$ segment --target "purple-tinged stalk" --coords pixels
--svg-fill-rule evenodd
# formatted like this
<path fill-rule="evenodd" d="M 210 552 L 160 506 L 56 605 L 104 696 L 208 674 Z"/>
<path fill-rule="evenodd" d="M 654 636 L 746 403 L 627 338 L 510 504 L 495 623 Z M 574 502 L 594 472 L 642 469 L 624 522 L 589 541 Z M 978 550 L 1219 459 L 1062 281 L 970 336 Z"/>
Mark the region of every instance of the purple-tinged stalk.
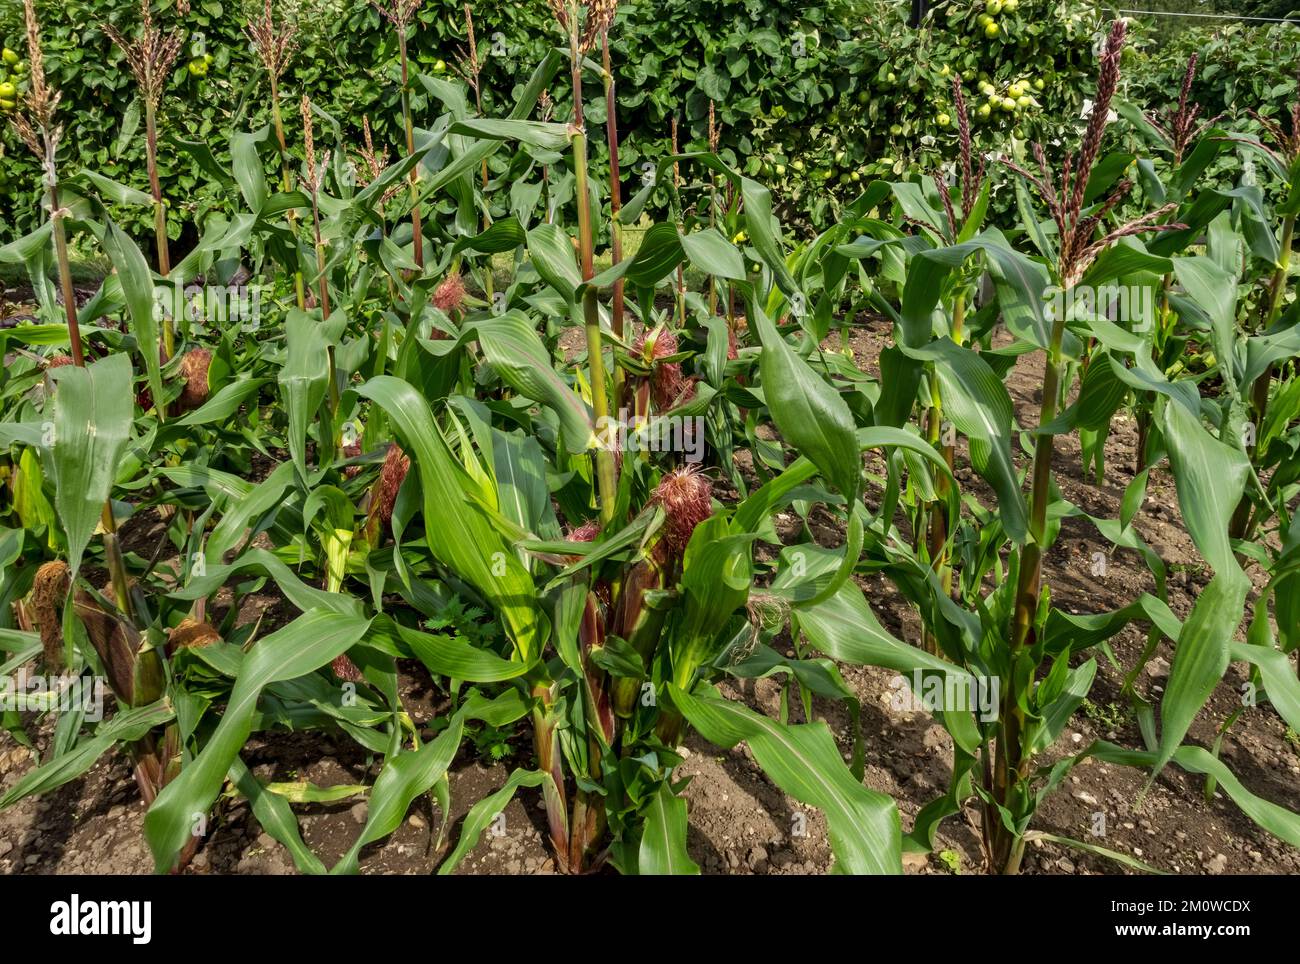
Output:
<path fill-rule="evenodd" d="M 935 173 L 934 180 L 942 203 L 944 218 L 942 227 L 923 221 L 919 223 L 949 244 L 955 244 L 971 216 L 982 189 L 985 173 L 985 159 L 981 153 L 976 161 L 967 106 L 959 77 L 953 77 L 952 84 L 954 107 L 958 125 L 959 196 L 955 205 L 950 186 L 942 173 Z M 917 547 L 925 540 L 932 567 L 937 574 L 945 592 L 951 594 L 953 576 L 947 538 L 947 519 L 943 508 L 946 503 L 950 484 L 946 477 L 940 476 L 935 483 L 937 500 L 923 507 L 919 517 L 916 536 Z M 931 394 L 926 427 L 928 440 L 941 453 L 951 473 L 954 464 L 955 442 L 943 438 L 943 408 L 934 363 L 928 361 L 925 366 Z M 967 285 L 964 275 L 954 292 L 949 338 L 958 345 L 963 344 Z M 939 653 L 938 640 L 927 629 L 923 636 L 924 649 L 932 653 Z"/>
<path fill-rule="evenodd" d="M 600 34 L 606 110 L 606 135 L 609 159 L 611 255 L 611 264 L 616 267 L 623 259 L 623 227 L 620 219 L 621 203 L 621 182 L 615 77 L 613 72 L 608 23 Z M 624 335 L 625 292 L 624 279 L 618 278 L 613 285 L 611 308 L 611 329 L 616 338 L 622 339 Z M 621 411 L 625 387 L 625 374 L 621 367 L 616 367 L 614 373 L 614 411 Z"/>
<path fill-rule="evenodd" d="M 286 19 L 277 24 L 274 19 L 271 0 L 265 0 L 262 16 L 245 24 L 244 29 L 268 76 L 273 124 L 281 161 L 282 186 L 285 193 L 292 191 L 292 181 L 290 160 L 280 104 L 279 83 L 296 49 L 297 43 L 297 25 Z M 294 271 L 295 294 L 298 307 L 303 310 L 306 305 L 305 286 L 301 269 L 295 262 Z M 296 212 L 291 209 L 287 213 L 291 232 L 296 241 L 298 231 Z"/>
<path fill-rule="evenodd" d="M 20 138 L 40 163 L 45 181 L 62 296 L 69 335 L 71 355 L 74 365 L 84 366 L 84 354 L 70 269 L 63 218 L 68 214 L 60 207 L 56 155 L 62 136 L 62 126 L 56 122 L 56 114 L 61 95 L 49 86 L 44 73 L 38 23 L 32 0 L 24 0 L 24 10 L 30 81 L 28 91 L 19 110 L 10 119 Z"/>
<path fill-rule="evenodd" d="M 21 109 L 13 118 L 13 124 L 21 139 L 41 163 L 44 173 L 61 290 L 68 330 L 72 363 L 79 367 L 85 367 L 85 356 L 80 331 L 63 219 L 70 214 L 60 206 L 56 154 L 63 128 L 55 121 L 60 94 L 51 88 L 45 76 L 38 24 L 33 0 L 23 0 L 30 80 L 29 88 Z M 134 613 L 125 561 L 118 541 L 116 524 L 109 499 L 102 510 L 103 546 L 117 604 L 128 616 Z"/>
<path fill-rule="evenodd" d="M 323 320 L 327 320 L 331 314 L 326 256 L 322 238 L 319 207 L 319 196 L 328 162 L 328 152 L 318 165 L 314 145 L 312 110 L 309 98 L 304 94 L 301 99 L 300 106 L 303 128 L 307 176 L 306 184 L 311 202 L 313 225 L 313 239 L 317 263 L 319 300 Z M 337 423 L 340 398 L 336 375 L 334 346 L 330 344 L 327 348 L 328 366 L 328 394 L 331 418 L 331 425 Z M 337 453 L 339 446 L 337 436 L 333 445 Z"/>
<path fill-rule="evenodd" d="M 484 66 L 479 54 L 471 4 L 465 3 L 464 11 L 467 39 L 467 46 L 461 49 L 458 59 L 459 63 L 459 72 L 474 93 L 476 112 L 479 117 L 483 117 L 483 108 L 480 76 Z M 489 185 L 489 174 L 488 161 L 485 156 L 481 162 L 480 176 L 482 189 L 484 196 L 484 209 L 482 217 L 482 228 L 485 232 L 490 226 L 490 216 L 486 201 Z M 492 303 L 494 291 L 494 269 L 490 254 L 485 261 L 483 287 L 487 302 Z"/>
<path fill-rule="evenodd" d="M 121 50 L 136 81 L 145 110 L 147 168 L 153 202 L 158 273 L 166 277 L 171 271 L 167 226 L 166 204 L 163 197 L 157 162 L 158 137 L 157 116 L 165 86 L 182 46 L 181 30 L 164 31 L 153 22 L 149 0 L 141 0 L 141 29 L 138 37 L 131 41 L 115 25 L 104 23 L 101 28 Z M 175 349 L 172 321 L 164 316 L 162 324 L 163 360 L 170 359 Z M 179 7 L 182 14 L 188 12 L 188 4 Z"/>
<path fill-rule="evenodd" d="M 587 858 L 606 827 L 603 799 L 578 786 L 574 791 L 571 810 L 567 801 L 563 760 L 558 737 L 562 721 L 557 703 L 558 685 L 543 674 L 532 683 L 535 746 L 539 768 L 552 776 L 544 785 L 544 800 L 557 866 L 565 873 L 580 873 L 587 869 Z M 570 129 L 578 222 L 578 251 L 583 281 L 594 277 L 594 235 L 589 198 L 588 161 L 582 85 L 583 60 L 612 21 L 616 0 L 550 0 L 551 10 L 569 42 L 573 111 Z M 596 293 L 590 286 L 582 296 L 593 414 L 598 427 L 609 423 L 608 389 Z M 614 519 L 617 486 L 614 453 L 605 441 L 594 450 L 600 526 L 607 527 Z M 588 666 L 585 681 L 593 723 L 613 728 L 603 672 Z M 589 592 L 579 633 L 584 653 L 603 638 L 604 625 L 599 608 Z M 593 734 L 590 749 L 592 772 L 599 772 L 602 749 Z"/>
<path fill-rule="evenodd" d="M 397 35 L 400 61 L 401 101 L 407 152 L 408 156 L 415 154 L 414 135 L 410 94 L 410 76 L 408 54 L 408 29 L 422 0 L 388 0 L 382 3 L 370 0 L 375 9 L 392 24 Z M 413 253 L 413 261 L 422 270 L 424 266 L 423 243 L 419 196 L 419 164 L 410 170 L 409 180 L 412 205 L 411 214 Z"/>
<path fill-rule="evenodd" d="M 1049 170 L 1041 144 L 1033 145 L 1040 173 L 1036 175 L 1004 158 L 1002 162 L 1037 188 L 1056 224 L 1059 241 L 1057 272 L 1059 286 L 1068 295 L 1103 250 L 1121 237 L 1184 227 L 1160 221 L 1177 206 L 1172 203 L 1137 217 L 1097 238 L 1106 218 L 1128 194 L 1133 184 L 1122 180 L 1094 210 L 1084 214 L 1085 190 L 1101 147 L 1112 100 L 1118 85 L 1120 60 L 1127 28 L 1123 20 L 1114 21 L 1102 54 L 1097 91 L 1079 153 L 1066 159 L 1058 182 Z M 1007 807 L 1024 794 L 1032 756 L 1022 742 L 1026 723 L 1021 690 L 1014 685 L 1003 686 L 995 760 L 989 778 L 990 803 L 986 806 L 983 823 L 992 868 L 1000 873 L 1017 874 L 1023 854 L 1024 837 L 1005 828 L 998 805 Z M 1019 552 L 1014 612 L 1011 625 L 1009 666 L 1015 669 L 1022 651 L 1033 644 L 1034 621 L 1039 607 L 1042 585 L 1042 553 L 1047 541 L 1047 511 L 1050 502 L 1054 435 L 1038 435 L 1032 462 L 1032 485 L 1029 504 L 1029 539 Z M 1061 394 L 1062 344 L 1066 321 L 1064 311 L 1054 318 L 1042 384 L 1039 425 L 1048 425 L 1056 417 Z"/>
<path fill-rule="evenodd" d="M 594 245 L 593 222 L 590 206 L 587 140 L 585 127 L 582 76 L 583 60 L 598 38 L 612 22 L 616 9 L 616 0 L 587 0 L 582 6 L 573 0 L 550 0 L 553 12 L 569 39 L 573 104 L 573 117 L 570 125 L 578 223 L 578 242 L 582 280 L 586 282 L 594 276 Z M 589 286 L 583 295 L 583 309 L 589 365 L 589 376 L 594 421 L 597 426 L 607 425 L 609 417 L 607 378 L 604 362 L 602 337 L 595 289 Z M 600 519 L 604 526 L 612 522 L 616 499 L 616 475 L 613 453 L 603 444 L 596 449 L 595 458 Z"/>

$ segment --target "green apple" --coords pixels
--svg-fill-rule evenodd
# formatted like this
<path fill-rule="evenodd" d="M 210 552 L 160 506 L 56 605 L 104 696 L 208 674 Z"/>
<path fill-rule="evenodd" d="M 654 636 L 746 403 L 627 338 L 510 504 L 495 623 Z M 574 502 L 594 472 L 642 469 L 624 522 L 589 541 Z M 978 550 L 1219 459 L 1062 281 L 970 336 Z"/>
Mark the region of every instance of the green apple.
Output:
<path fill-rule="evenodd" d="M 897 124 L 893 124 L 889 129 L 891 135 L 896 137 L 902 135 L 903 131 L 902 127 Z"/>
<path fill-rule="evenodd" d="M 790 167 L 796 172 L 801 172 L 804 170 L 805 166 L 802 160 L 796 159 L 790 163 Z"/>
<path fill-rule="evenodd" d="M 0 82 L 0 99 L 9 100 L 11 101 L 15 99 L 17 94 L 17 89 L 15 85 L 9 82 Z"/>
<path fill-rule="evenodd" d="M 1023 109 L 1030 107 L 1033 103 L 1033 99 L 1026 95 L 1022 95 L 1016 99 L 1017 106 Z"/>
<path fill-rule="evenodd" d="M 1025 87 L 1018 81 L 1009 85 L 1007 93 L 1010 97 L 1017 98 L 1021 97 L 1025 92 Z"/>
<path fill-rule="evenodd" d="M 1045 81 L 1040 77 L 1034 80 L 1033 85 L 1034 89 L 1038 91 L 1043 91 L 1045 88 Z"/>
<path fill-rule="evenodd" d="M 984 29 L 985 36 L 990 39 L 995 38 L 1001 33 L 1001 29 L 996 21 L 994 21 L 987 24 Z"/>
<path fill-rule="evenodd" d="M 775 174 L 778 176 L 785 176 L 787 168 L 785 164 L 778 163 L 775 167 Z"/>
<path fill-rule="evenodd" d="M 939 113 L 936 117 L 936 123 L 941 127 L 947 127 L 951 126 L 951 117 L 946 113 Z"/>
<path fill-rule="evenodd" d="M 18 64 L 21 58 L 17 52 L 9 48 L 5 47 L 0 55 L 0 59 L 6 64 L 12 66 Z"/>
<path fill-rule="evenodd" d="M 984 103 L 979 106 L 977 113 L 980 118 L 986 119 L 990 117 L 992 110 L 990 103 Z"/>
<path fill-rule="evenodd" d="M 1004 4 L 1003 0 L 986 0 L 984 7 L 986 12 L 995 16 L 1004 10 Z"/>

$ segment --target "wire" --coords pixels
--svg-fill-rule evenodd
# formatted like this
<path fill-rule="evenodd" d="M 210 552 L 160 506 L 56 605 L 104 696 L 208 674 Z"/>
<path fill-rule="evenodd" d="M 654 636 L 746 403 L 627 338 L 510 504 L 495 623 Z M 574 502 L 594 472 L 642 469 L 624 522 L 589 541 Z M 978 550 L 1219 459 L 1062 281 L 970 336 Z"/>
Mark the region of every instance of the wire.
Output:
<path fill-rule="evenodd" d="M 1117 8 L 1117 12 L 1126 14 L 1185 17 L 1235 21 L 1249 21 L 1275 23 L 1289 23 L 1300 27 L 1300 20 L 1292 18 L 1271 18 L 1231 15 L 1232 14 L 1212 14 L 1188 12 L 1143 10 L 1134 10 Z"/>

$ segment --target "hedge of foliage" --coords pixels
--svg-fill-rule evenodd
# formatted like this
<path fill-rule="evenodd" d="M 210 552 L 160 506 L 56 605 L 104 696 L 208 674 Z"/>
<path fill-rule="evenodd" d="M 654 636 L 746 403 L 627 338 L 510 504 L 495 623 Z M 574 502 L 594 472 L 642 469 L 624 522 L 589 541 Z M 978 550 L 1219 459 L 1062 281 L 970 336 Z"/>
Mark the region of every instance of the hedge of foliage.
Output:
<path fill-rule="evenodd" d="M 635 0 L 623 3 L 612 37 L 623 137 L 621 163 L 630 186 L 646 165 L 668 152 L 671 119 L 678 117 L 682 147 L 707 146 L 710 101 L 714 102 L 722 156 L 772 185 L 790 217 L 822 225 L 871 178 L 934 170 L 956 149 L 951 75 L 960 73 L 973 105 L 976 145 L 985 150 L 1006 150 L 1010 135 L 1051 141 L 1077 118 L 1094 67 L 1100 8 L 1071 0 L 994 0 L 950 3 L 934 12 L 926 30 L 906 29 L 907 5 L 879 0 L 802 3 L 779 0 Z M 228 166 L 228 133 L 268 123 L 259 88 L 265 81 L 242 30 L 251 0 L 198 0 L 183 19 L 188 45 L 173 74 L 162 111 L 164 194 L 186 208 L 170 221 L 172 233 L 190 230 L 223 201 L 210 192 L 203 165 Z M 104 21 L 134 31 L 138 8 L 125 0 L 70 0 L 38 4 L 47 32 L 47 70 L 64 95 L 64 116 L 75 119 L 58 158 L 65 170 L 89 167 L 117 180 L 143 187 L 140 111 L 127 65 L 102 28 Z M 362 117 L 369 116 L 377 145 L 401 145 L 396 44 L 372 8 L 359 0 L 320 0 L 301 16 L 301 43 L 282 86 L 289 95 L 304 93 L 339 122 L 342 144 L 359 145 Z M 1157 103 L 1177 88 L 1189 51 L 1203 54 L 1196 95 L 1214 110 L 1233 109 L 1242 83 L 1253 85 L 1243 103 L 1284 103 L 1291 86 L 1286 28 L 1232 28 L 1183 31 L 1169 48 L 1130 49 L 1129 82 Z M 491 114 L 559 37 L 545 3 L 479 0 L 473 5 L 484 69 L 484 111 Z M 454 72 L 465 37 L 464 8 L 455 0 L 424 0 L 413 58 L 422 73 Z M 0 200 L 15 231 L 31 230 L 39 221 L 34 163 L 7 129 L 0 137 Z M 23 49 L 17 4 L 0 9 L 0 37 L 9 48 Z M 592 123 L 599 126 L 606 108 L 597 95 L 586 105 Z M 173 0 L 154 7 L 161 20 L 178 20 Z M 554 116 L 567 116 L 566 95 L 555 90 Z M 425 91 L 416 90 L 413 108 L 423 114 Z M 604 143 L 592 138 L 598 161 Z"/>

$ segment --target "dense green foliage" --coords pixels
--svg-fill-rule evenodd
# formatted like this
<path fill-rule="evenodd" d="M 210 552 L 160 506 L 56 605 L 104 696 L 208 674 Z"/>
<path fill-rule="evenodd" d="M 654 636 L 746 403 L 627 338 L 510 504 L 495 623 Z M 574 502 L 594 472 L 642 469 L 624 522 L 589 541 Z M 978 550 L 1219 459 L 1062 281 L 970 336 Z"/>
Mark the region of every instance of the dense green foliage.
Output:
<path fill-rule="evenodd" d="M 996 17 L 998 35 L 986 37 L 983 4 L 952 3 L 932 13 L 933 30 L 906 30 L 904 5 L 878 0 L 836 0 L 811 4 L 757 0 L 639 0 L 623 7 L 613 41 L 622 141 L 621 161 L 628 192 L 638 187 L 644 166 L 668 154 L 670 117 L 679 117 L 682 148 L 707 146 L 709 100 L 716 101 L 722 157 L 773 184 L 788 215 L 821 226 L 872 177 L 931 171 L 954 156 L 956 135 L 950 83 L 954 71 L 965 80 L 979 147 L 1004 150 L 1011 134 L 1051 141 L 1073 127 L 1095 67 L 1092 39 L 1099 21 L 1090 3 L 1029 1 Z M 252 0 L 201 0 L 183 20 L 187 47 L 173 70 L 162 114 L 161 178 L 178 216 L 170 222 L 174 236 L 225 203 L 189 143 L 209 146 L 219 167 L 230 163 L 218 132 L 267 124 L 263 76 L 241 28 Z M 47 69 L 74 121 L 59 155 L 65 170 L 90 167 L 125 183 L 144 188 L 139 105 L 123 57 L 99 26 L 105 20 L 133 30 L 137 8 L 124 0 L 38 3 L 47 34 Z M 377 146 L 401 146 L 395 40 L 370 5 L 350 0 L 326 0 L 301 19 L 302 40 L 281 87 L 293 98 L 304 92 L 341 125 L 343 144 L 359 144 L 361 117 L 371 118 Z M 1147 99 L 1176 87 L 1188 51 L 1201 50 L 1203 69 L 1197 91 L 1209 110 L 1231 107 L 1238 82 L 1251 85 L 1243 103 L 1285 104 L 1288 63 L 1284 34 L 1231 26 L 1225 31 L 1189 30 L 1167 49 L 1151 42 L 1129 67 L 1129 83 Z M 475 5 L 479 44 L 486 59 L 482 88 L 488 113 L 510 104 L 520 79 L 561 36 L 542 5 L 485 0 Z M 418 69 L 432 76 L 454 74 L 466 32 L 459 2 L 432 0 L 421 7 L 411 58 Z M 36 165 L 9 130 L 0 133 L 0 202 L 12 221 L 25 230 L 39 222 L 37 196 L 29 187 Z M 7 2 L 0 11 L 0 40 L 21 49 L 21 5 Z M 1007 111 L 980 90 L 988 82 L 1002 101 L 1017 80 L 1032 103 Z M 595 90 L 585 106 L 590 123 L 603 122 L 604 100 Z M 163 24 L 180 23 L 170 2 L 154 5 Z M 568 116 L 572 99 L 557 89 L 554 116 Z M 118 210 L 117 215 L 147 227 L 147 215 Z M 416 112 L 429 106 L 423 89 L 412 93 Z M 605 157 L 604 141 L 593 137 L 593 156 Z M 212 64 L 189 66 L 207 52 Z"/>
<path fill-rule="evenodd" d="M 904 852 L 932 852 L 941 822 L 977 813 L 987 871 L 1017 874 L 1029 841 L 1081 844 L 1034 828 L 1040 803 L 1086 760 L 1203 775 L 1267 832 L 1300 846 L 1300 815 L 1260 798 L 1229 767 L 1233 724 L 1256 712 L 1300 728 L 1300 528 L 1300 312 L 1292 264 L 1300 202 L 1300 98 L 1278 122 L 1265 115 L 1206 118 L 1175 86 L 1138 103 L 1122 84 L 1126 22 L 1104 29 L 1092 102 L 1056 143 L 984 164 L 958 93 L 955 176 L 938 173 L 947 139 L 916 126 L 886 177 L 865 177 L 810 119 L 836 110 L 822 84 L 786 86 L 821 163 L 846 166 L 845 204 L 794 204 L 826 228 L 793 230 L 763 176 L 809 175 L 745 142 L 659 156 L 622 209 L 602 190 L 599 40 L 621 32 L 610 3 L 565 1 L 550 8 L 568 40 L 490 92 L 447 77 L 400 2 L 386 10 L 408 79 L 396 105 L 407 148 L 361 172 L 339 121 L 301 97 L 247 81 L 248 99 L 286 117 L 282 139 L 249 113 L 168 148 L 200 163 L 195 183 L 140 190 L 138 172 L 58 163 L 56 95 L 43 80 L 36 13 L 29 0 L 31 92 L 21 104 L 23 144 L 45 164 L 22 188 L 45 196 L 38 226 L 0 238 L 0 264 L 27 272 L 36 313 L 0 330 L 0 480 L 0 673 L 40 668 L 45 703 L 0 706 L 0 727 L 26 748 L 45 741 L 0 808 L 69 783 L 110 750 L 128 755 L 145 809 L 142 829 L 160 873 L 184 867 L 236 795 L 306 874 L 328 869 L 302 838 L 294 805 L 365 796 L 366 822 L 330 870 L 350 874 L 425 793 L 439 806 L 438 872 L 452 872 L 517 791 L 540 795 L 554 865 L 565 873 L 694 874 L 681 748 L 691 732 L 721 749 L 743 743 L 777 789 L 822 813 L 836 872 L 901 873 Z M 844 665 L 892 669 L 953 740 L 948 781 L 903 830 L 897 801 L 864 782 L 867 729 Z M 354 787 L 265 782 L 242 759 L 252 735 L 274 744 L 288 729 L 353 740 L 378 767 Z M 1051 77 L 952 51 L 953 70 L 972 71 L 972 111 L 998 96 L 999 129 L 1034 126 Z M 1150 482 L 1176 491 L 1180 521 L 1209 578 L 1190 598 L 1170 595 L 1167 562 L 1137 524 Z M 453 762 L 468 744 L 487 752 L 517 737 L 532 748 L 447 840 Z M 1138 731 L 1077 746 L 1066 733 L 1105 661 L 1117 670 Z M 733 124 L 752 94 L 731 88 L 708 53 L 692 62 L 689 35 L 676 63 L 692 65 L 688 142 L 714 114 Z M 1039 49 L 1014 0 L 945 18 L 1008 48 Z M 1106 516 L 1089 489 L 1115 485 L 1106 436 L 1130 412 L 1139 434 L 1122 497 Z M 166 35 L 150 28 L 131 58 L 151 132 Z M 95 717 L 58 702 L 53 680 L 106 680 L 115 712 Z M 71 244 L 113 263 L 80 307 L 69 268 Z M 1146 572 L 1101 597 L 1080 590 L 1119 552 Z M 659 72 L 630 89 L 628 114 L 662 124 Z M 759 25 L 731 52 L 738 79 L 774 38 Z M 435 694 L 433 716 L 414 719 L 399 684 L 415 675 Z M 777 680 L 780 706 L 755 706 L 725 681 Z M 1237 708 L 1212 702 L 1236 662 L 1250 677 Z M 266 592 L 298 615 L 246 617 L 253 595 Z M 906 608 L 896 636 L 872 608 L 889 596 Z M 1206 713 L 1225 716 L 1211 748 L 1190 741 Z M 851 337 L 888 330 L 874 357 L 858 358 Z M 567 82 L 589 123 L 568 124 L 559 91 Z M 1147 685 L 1148 667 L 1162 646 L 1171 659 L 1164 685 Z M 1037 414 L 1015 404 L 1009 384 L 1030 377 Z M 203 236 L 171 259 L 168 224 Z M 1080 846 L 1141 870 L 1139 857 L 1088 841 Z M 634 252 L 618 253 L 624 230 L 644 226 Z M 1105 550 L 1080 558 L 1080 526 Z M 832 730 L 820 710 L 829 701 L 849 724 Z M 1067 488 L 1064 461 L 1075 450 L 1084 464 Z M 1146 645 L 1108 646 L 1133 627 Z M 269 23 L 258 50 L 275 71 Z"/>

